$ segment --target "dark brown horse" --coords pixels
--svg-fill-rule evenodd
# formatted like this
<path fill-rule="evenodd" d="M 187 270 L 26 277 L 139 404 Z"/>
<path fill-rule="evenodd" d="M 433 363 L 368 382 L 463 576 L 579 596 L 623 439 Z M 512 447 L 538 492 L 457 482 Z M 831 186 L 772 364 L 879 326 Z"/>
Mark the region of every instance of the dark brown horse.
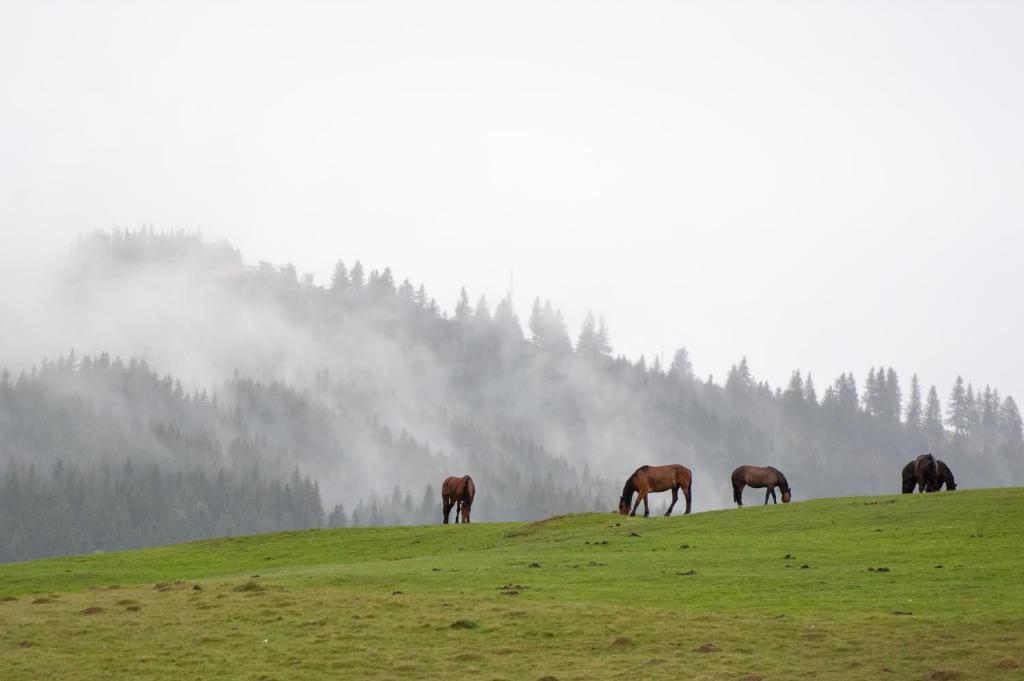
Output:
<path fill-rule="evenodd" d="M 785 476 L 777 469 L 773 467 L 762 467 L 747 465 L 742 465 L 734 470 L 731 477 L 734 494 L 734 501 L 742 508 L 742 492 L 745 485 L 754 488 L 767 488 L 765 500 L 767 506 L 769 495 L 776 504 L 775 486 L 779 488 L 783 503 L 789 503 L 791 499 L 791 489 Z"/>
<path fill-rule="evenodd" d="M 449 477 L 444 480 L 441 490 L 443 506 L 443 523 L 448 525 L 450 513 L 454 506 L 456 511 L 455 524 L 459 523 L 461 515 L 462 522 L 466 524 L 470 523 L 470 513 L 475 493 L 475 485 L 471 477 L 467 475 L 462 477 Z"/>
<path fill-rule="evenodd" d="M 641 466 L 626 480 L 619 504 L 619 514 L 635 516 L 641 500 L 644 504 L 644 518 L 649 516 L 648 494 L 652 492 L 672 491 L 672 502 L 664 516 L 669 516 L 678 499 L 678 491 L 682 489 L 686 502 L 686 515 L 691 512 L 691 495 L 692 473 L 688 468 L 677 464 L 659 466 Z M 630 513 L 630 504 L 635 491 L 638 495 Z"/>
<path fill-rule="evenodd" d="M 957 489 L 957 485 L 952 472 L 946 463 L 941 460 L 936 460 L 938 471 L 937 486 L 936 490 L 941 490 L 942 486 L 945 485 L 947 491 L 953 491 Z"/>
<path fill-rule="evenodd" d="M 902 471 L 902 492 L 906 494 L 913 493 L 915 487 L 921 492 L 934 492 L 939 490 L 940 486 L 938 465 L 932 454 L 928 453 L 917 457 L 906 465 Z"/>

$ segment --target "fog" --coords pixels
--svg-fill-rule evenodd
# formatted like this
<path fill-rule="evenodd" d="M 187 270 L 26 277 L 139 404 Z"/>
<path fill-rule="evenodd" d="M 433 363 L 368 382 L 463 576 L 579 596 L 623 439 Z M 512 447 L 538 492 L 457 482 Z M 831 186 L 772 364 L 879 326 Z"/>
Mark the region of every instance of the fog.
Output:
<path fill-rule="evenodd" d="M 116 452 L 210 472 L 259 460 L 272 475 L 309 474 L 328 507 L 389 494 L 396 485 L 416 500 L 443 475 L 472 469 L 496 492 L 479 519 L 526 519 L 569 510 L 611 510 L 623 477 L 641 463 L 680 461 L 699 471 L 699 510 L 727 506 L 731 491 L 719 482 L 735 464 L 775 462 L 807 473 L 799 497 L 890 492 L 893 466 L 929 447 L 970 473 L 966 487 L 1020 481 L 1018 415 L 1005 396 L 1024 394 L 1020 269 L 1024 240 L 1024 92 L 1014 86 L 1023 55 L 1024 8 L 1006 4 L 714 3 L 380 3 L 177 3 L 173 6 L 8 2 L 0 8 L 0 366 L 28 376 L 8 398 L 1 459 L 100 465 L 102 444 L 85 429 L 40 433 L 32 419 L 84 401 L 118 430 Z M 937 391 L 945 419 L 955 377 L 971 382 L 971 424 L 931 429 L 903 422 L 912 374 Z M 136 396 L 107 365 L 96 376 L 72 363 L 35 378 L 32 370 L 73 350 L 77 356 L 134 358 L 182 385 L 185 395 L 152 386 Z M 338 259 L 426 287 L 426 301 L 386 286 L 336 296 L 330 281 Z M 897 369 L 896 411 L 871 402 L 864 376 L 877 366 Z M 581 352 L 577 336 L 591 309 L 609 322 L 611 351 Z M 531 302 L 551 300 L 566 324 L 543 314 L 547 337 L 530 328 Z M 864 404 L 838 399 L 846 372 L 857 378 Z M 459 313 L 455 306 L 465 285 L 471 308 L 486 295 L 487 313 Z M 373 522 L 425 522 L 425 507 Z M 843 458 L 873 464 L 865 474 L 830 463 Z M 685 345 L 693 364 L 672 372 L 674 353 Z M 502 300 L 512 303 L 520 325 L 496 314 Z M 754 374 L 736 370 L 745 357 Z"/>
<path fill-rule="evenodd" d="M 178 3 L 165 7 L 115 3 L 6 2 L 0 10 L 0 208 L 5 260 L 50 255 L 84 230 L 148 224 L 227 238 L 253 261 L 296 262 L 324 283 L 336 258 L 388 264 L 452 306 L 461 286 L 497 301 L 511 288 L 520 302 L 551 296 L 575 330 L 590 307 L 603 311 L 615 330 L 616 351 L 667 360 L 678 345 L 690 346 L 699 375 L 722 374 L 744 354 L 776 385 L 796 366 L 827 376 L 881 362 L 914 367 L 928 382 L 950 382 L 952 368 L 1020 394 L 1024 388 L 1024 364 L 1014 357 L 1024 335 L 1018 308 L 1024 154 L 1024 93 L 1014 85 L 1022 54 L 1022 7 L 1005 3 L 649 3 L 640 8 L 617 3 L 293 3 L 285 10 L 265 3 Z"/>

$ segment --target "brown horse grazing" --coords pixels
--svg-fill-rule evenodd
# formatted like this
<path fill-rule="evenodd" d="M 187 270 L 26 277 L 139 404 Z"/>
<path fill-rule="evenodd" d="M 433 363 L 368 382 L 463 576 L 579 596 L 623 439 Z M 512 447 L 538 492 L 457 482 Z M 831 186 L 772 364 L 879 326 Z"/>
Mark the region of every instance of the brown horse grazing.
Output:
<path fill-rule="evenodd" d="M 462 477 L 449 477 L 444 480 L 441 490 L 443 506 L 443 523 L 448 525 L 450 512 L 454 506 L 456 512 L 455 523 L 458 524 L 461 516 L 462 522 L 466 524 L 470 523 L 470 513 L 475 493 L 475 485 L 471 477 L 467 475 Z"/>
<path fill-rule="evenodd" d="M 915 487 L 921 492 L 934 492 L 940 490 L 939 469 L 938 465 L 932 454 L 928 453 L 917 457 L 905 466 L 902 472 L 902 493 L 913 493 Z"/>
<path fill-rule="evenodd" d="M 742 492 L 745 485 L 754 488 L 767 488 L 765 500 L 767 506 L 769 495 L 776 504 L 775 487 L 778 487 L 781 493 L 783 503 L 789 503 L 791 499 L 791 489 L 785 476 L 777 469 L 773 467 L 760 467 L 748 465 L 742 465 L 734 470 L 731 477 L 734 494 L 734 501 L 742 508 Z"/>
<path fill-rule="evenodd" d="M 649 516 L 648 494 L 652 492 L 672 491 L 672 502 L 665 514 L 669 516 L 678 499 L 678 491 L 682 489 L 686 502 L 685 514 L 691 513 L 691 495 L 692 473 L 688 468 L 677 464 L 659 466 L 641 466 L 626 480 L 619 504 L 619 514 L 634 516 L 642 500 L 644 504 L 644 518 Z M 634 491 L 639 493 L 630 513 L 630 505 Z"/>
<path fill-rule="evenodd" d="M 957 489 L 957 485 L 952 472 L 946 463 L 941 460 L 936 460 L 936 464 L 938 469 L 937 485 L 936 490 L 941 490 L 944 483 L 947 491 L 953 491 Z"/>

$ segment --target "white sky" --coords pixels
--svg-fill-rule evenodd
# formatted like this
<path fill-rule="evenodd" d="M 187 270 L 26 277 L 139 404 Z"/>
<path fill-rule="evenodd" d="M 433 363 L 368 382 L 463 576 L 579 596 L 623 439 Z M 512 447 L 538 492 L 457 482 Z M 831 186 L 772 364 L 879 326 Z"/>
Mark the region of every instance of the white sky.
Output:
<path fill-rule="evenodd" d="M 496 303 L 514 278 L 515 299 L 524 320 L 534 295 L 550 297 L 576 330 L 588 306 L 606 314 L 617 352 L 670 356 L 678 345 L 688 345 L 699 373 L 723 378 L 728 366 L 746 354 L 756 376 L 781 384 L 793 368 L 813 371 L 820 392 L 840 371 L 854 370 L 860 383 L 871 364 L 892 364 L 907 384 L 914 370 L 946 396 L 954 374 L 1024 396 L 1020 266 L 1024 249 L 1024 2 L 311 2 L 266 3 L 5 2 L 0 7 L 0 261 L 27 261 L 62 249 L 82 230 L 120 226 L 196 230 L 232 241 L 248 260 L 292 261 L 324 282 L 338 256 L 410 277 L 451 309 L 460 285 Z"/>

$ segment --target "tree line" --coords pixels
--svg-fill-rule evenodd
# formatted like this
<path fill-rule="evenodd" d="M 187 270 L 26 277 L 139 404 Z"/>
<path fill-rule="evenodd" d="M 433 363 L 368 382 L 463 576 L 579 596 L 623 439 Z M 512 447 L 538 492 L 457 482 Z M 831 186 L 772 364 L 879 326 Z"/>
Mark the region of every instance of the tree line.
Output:
<path fill-rule="evenodd" d="M 320 287 L 298 277 L 296 267 L 245 267 L 233 249 L 192 237 L 141 232 L 99 236 L 81 246 L 89 256 L 76 258 L 75 299 L 88 300 L 89 277 L 117 276 L 128 286 L 134 271 L 147 271 L 147 285 L 165 268 L 187 267 L 190 275 L 209 278 L 208 296 L 288 333 L 278 341 L 285 371 L 257 378 L 224 365 L 222 375 L 198 384 L 158 372 L 143 359 L 67 353 L 15 374 L 0 370 L 0 474 L 12 465 L 20 482 L 34 465 L 33 485 L 43 485 L 59 466 L 98 488 L 129 460 L 137 473 L 156 465 L 161 479 L 197 489 L 176 494 L 182 501 L 202 497 L 210 480 L 246 486 L 250 470 L 259 470 L 263 484 L 253 483 L 253 494 L 271 499 L 276 485 L 291 485 L 295 471 L 311 482 L 327 512 L 320 522 L 305 514 L 301 523 L 356 526 L 437 521 L 440 512 L 439 483 L 446 475 L 472 473 L 480 493 L 473 515 L 480 520 L 529 520 L 571 511 L 612 510 L 623 481 L 638 465 L 679 462 L 694 469 L 695 509 L 729 505 L 731 469 L 743 463 L 775 465 L 787 472 L 797 498 L 899 491 L 899 468 L 914 455 L 929 451 L 951 464 L 964 487 L 1024 483 L 1021 417 L 1014 399 L 989 386 L 977 388 L 957 377 L 946 396 L 912 376 L 906 389 L 893 367 L 871 368 L 861 384 L 847 371 L 820 390 L 811 376 L 796 370 L 786 385 L 774 387 L 757 378 L 744 358 L 728 370 L 723 381 L 696 376 L 689 352 L 682 346 L 668 364 L 615 354 L 608 324 L 592 313 L 573 334 L 554 304 L 536 299 L 523 324 L 510 295 L 494 306 L 461 290 L 449 313 L 420 285 L 396 280 L 392 272 L 338 262 L 331 285 Z M 136 531 L 125 531 L 131 542 L 157 543 L 247 529 L 201 521 L 193 535 L 154 530 L 149 541 Z M 36 514 L 40 536 L 67 537 L 68 514 Z M 264 527 L 295 524 L 299 515 L 266 501 Z M 194 355 L 203 353 L 202 337 L 186 334 L 170 339 Z M 116 499 L 105 499 L 113 527 L 125 528 Z M 243 354 L 254 329 L 239 329 L 237 351 Z M 123 546 L 109 536 L 94 547 L 103 550 Z M 24 545 L 8 557 L 38 555 Z M 166 511 L 178 519 L 192 512 L 167 506 Z M 69 539 L 64 552 L 84 550 Z M 161 268 L 146 269 L 153 258 Z"/>

